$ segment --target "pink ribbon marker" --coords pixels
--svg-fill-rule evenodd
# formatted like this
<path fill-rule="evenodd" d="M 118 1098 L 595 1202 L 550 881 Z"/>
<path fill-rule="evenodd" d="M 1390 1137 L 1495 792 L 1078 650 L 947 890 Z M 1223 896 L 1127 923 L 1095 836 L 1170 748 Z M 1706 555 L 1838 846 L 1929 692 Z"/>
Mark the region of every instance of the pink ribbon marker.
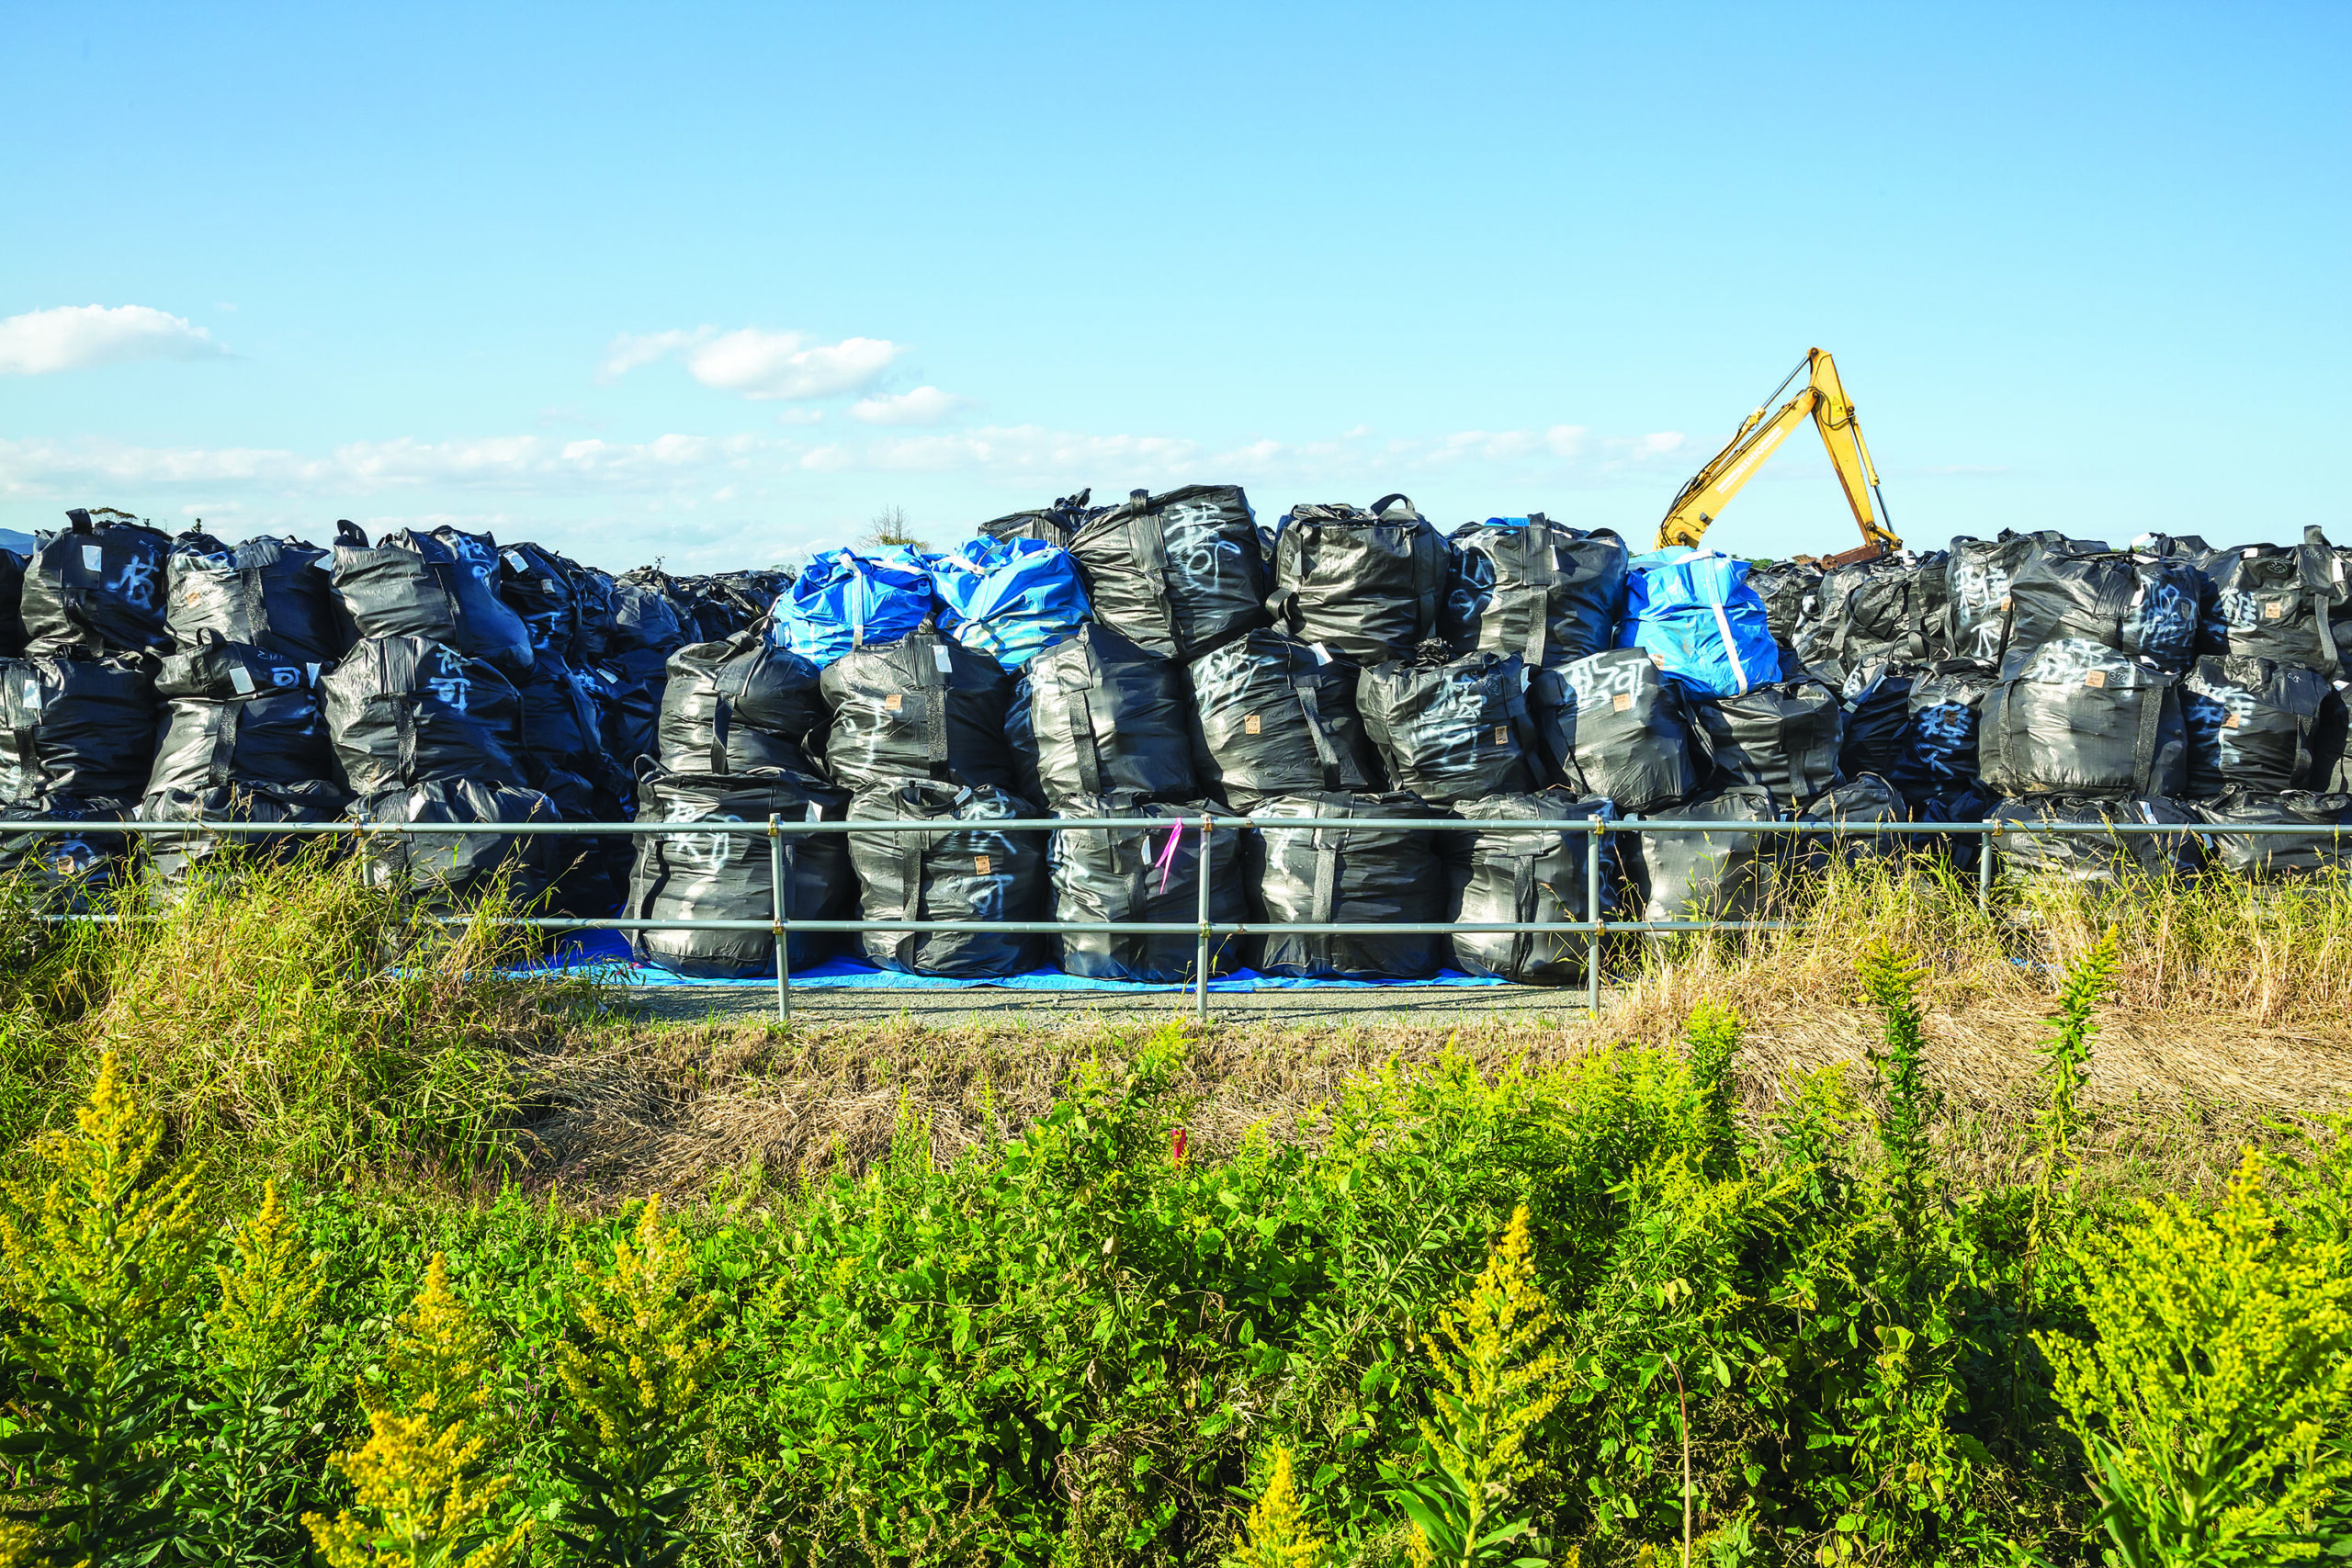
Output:
<path fill-rule="evenodd" d="M 1172 865 L 1183 827 L 1180 823 L 1172 826 L 1167 841 L 1155 863 L 1160 873 L 1159 893 L 1163 895 L 1167 892 L 1170 878 L 1172 874 Z"/>

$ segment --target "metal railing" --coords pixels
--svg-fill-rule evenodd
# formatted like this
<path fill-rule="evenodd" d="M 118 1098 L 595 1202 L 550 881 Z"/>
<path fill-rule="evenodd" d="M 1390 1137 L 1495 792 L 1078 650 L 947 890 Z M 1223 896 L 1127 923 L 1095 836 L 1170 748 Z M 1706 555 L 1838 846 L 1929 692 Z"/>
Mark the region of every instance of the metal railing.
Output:
<path fill-rule="evenodd" d="M 1092 818 L 787 820 L 773 813 L 765 821 L 447 823 L 189 821 L 17 821 L 0 826 L 5 836 L 344 836 L 356 839 L 468 836 L 566 837 L 764 838 L 770 846 L 770 919 L 437 915 L 436 923 L 460 926 L 486 917 L 492 924 L 565 931 L 710 930 L 767 932 L 775 942 L 777 1018 L 790 1021 L 792 986 L 788 938 L 793 932 L 840 932 L 1195 935 L 1197 942 L 1193 982 L 1197 1018 L 1208 1021 L 1212 939 L 1258 934 L 1354 935 L 1555 933 L 1585 935 L 1586 1008 L 1597 1018 L 1600 1009 L 1601 942 L 1610 935 L 1791 930 L 1804 922 L 1787 919 L 1611 920 L 1603 913 L 1601 870 L 1610 834 L 1785 836 L 1814 838 L 2052 835 L 2328 838 L 2340 848 L 2348 829 L 2323 824 L 2289 824 L 1986 821 L 1962 823 L 1693 820 L 1600 817 L 1544 820 L 1507 819 L 1257 817 L 1245 814 Z M 789 916 L 785 840 L 787 835 L 915 832 L 939 834 L 1140 830 L 1198 830 L 1196 921 L 1136 921 L 806 919 Z M 1237 831 L 1435 831 L 1586 836 L 1586 919 L 1568 921 L 1448 922 L 1218 921 L 1212 919 L 1214 832 Z M 1992 842 L 1977 862 L 1976 894 L 1980 907 L 1989 907 L 1993 886 Z M 126 917 L 72 913 L 44 917 L 61 921 L 120 919 Z"/>

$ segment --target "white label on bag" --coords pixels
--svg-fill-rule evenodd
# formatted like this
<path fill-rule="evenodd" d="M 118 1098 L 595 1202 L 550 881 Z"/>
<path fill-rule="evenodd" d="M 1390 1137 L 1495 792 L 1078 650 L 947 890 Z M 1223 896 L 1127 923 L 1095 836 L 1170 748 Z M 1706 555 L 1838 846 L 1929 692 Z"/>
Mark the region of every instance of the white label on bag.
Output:
<path fill-rule="evenodd" d="M 519 573 L 528 572 L 528 563 L 518 551 L 510 550 L 504 553 L 504 559 L 513 570 Z"/>
<path fill-rule="evenodd" d="M 234 691 L 240 695 L 250 694 L 255 690 L 254 683 L 249 671 L 242 665 L 232 665 L 229 671 L 230 682 Z"/>
<path fill-rule="evenodd" d="M 37 681 L 27 681 L 24 689 L 24 703 L 32 714 L 38 715 L 41 710 L 41 690 Z"/>
<path fill-rule="evenodd" d="M 321 667 L 318 662 L 307 662 L 304 667 L 307 672 L 310 682 L 313 684 L 317 682 Z"/>
<path fill-rule="evenodd" d="M 103 552 L 101 547 L 94 545 L 85 545 L 81 547 L 82 561 L 85 571 L 98 572 L 103 570 Z"/>
<path fill-rule="evenodd" d="M 933 649 L 936 669 L 942 673 L 952 673 L 952 659 L 948 648 L 944 644 L 935 644 Z"/>
<path fill-rule="evenodd" d="M 1319 664 L 1327 664 L 1332 661 L 1332 656 L 1324 643 L 1317 641 L 1309 645 Z"/>

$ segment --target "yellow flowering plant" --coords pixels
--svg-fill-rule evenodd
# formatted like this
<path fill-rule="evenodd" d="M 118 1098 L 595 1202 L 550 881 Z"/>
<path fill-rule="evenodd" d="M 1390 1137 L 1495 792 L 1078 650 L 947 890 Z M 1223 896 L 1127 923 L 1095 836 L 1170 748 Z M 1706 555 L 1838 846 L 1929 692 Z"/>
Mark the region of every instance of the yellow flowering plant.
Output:
<path fill-rule="evenodd" d="M 0 1458 L 15 1479 L 20 1551 L 47 1551 L 56 1561 L 95 1567 L 149 1560 L 178 1529 L 162 1496 L 172 1472 L 167 1436 L 177 1386 L 169 1364 L 197 1277 L 196 1171 L 161 1156 L 164 1121 L 141 1106 L 110 1052 L 72 1130 L 49 1133 L 35 1145 L 30 1164 L 50 1171 L 44 1187 L 11 1180 L 0 1215 L 0 1341 L 18 1395 L 21 1425 L 0 1441 Z"/>
<path fill-rule="evenodd" d="M 312 1512 L 303 1520 L 329 1568 L 498 1568 L 516 1559 L 526 1541 L 524 1527 L 500 1528 L 510 1476 L 482 1477 L 482 1461 L 499 1427 L 490 1417 L 489 1381 L 496 1367 L 489 1332 L 464 1307 L 448 1282 L 446 1257 L 434 1255 L 425 1280 L 387 1357 L 388 1387 L 362 1390 L 371 1428 L 367 1443 L 329 1461 L 353 1485 L 356 1506 L 331 1520 Z"/>
<path fill-rule="evenodd" d="M 692 1258 L 681 1235 L 663 1224 L 659 1196 L 645 1201 L 631 1236 L 616 1240 L 611 1267 L 599 1274 L 582 1262 L 572 1314 L 581 1337 L 558 1348 L 558 1376 L 568 1396 L 564 1419 L 570 1451 L 557 1465 L 579 1494 L 566 1511 L 558 1536 L 585 1562 L 642 1568 L 675 1563 L 684 1552 L 683 1518 L 696 1491 L 692 1440 L 700 1427 L 709 1371 L 724 1347 L 705 1330 L 718 1303 L 694 1289 Z"/>

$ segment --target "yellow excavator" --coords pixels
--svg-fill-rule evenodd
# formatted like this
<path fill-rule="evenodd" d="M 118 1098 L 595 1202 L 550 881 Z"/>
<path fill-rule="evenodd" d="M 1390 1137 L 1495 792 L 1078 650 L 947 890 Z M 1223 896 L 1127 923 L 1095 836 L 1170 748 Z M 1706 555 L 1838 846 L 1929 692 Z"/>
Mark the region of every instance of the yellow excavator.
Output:
<path fill-rule="evenodd" d="M 1658 528 L 1656 548 L 1698 547 L 1708 526 L 1770 455 L 1809 413 L 1819 432 L 1864 540 L 1861 547 L 1820 559 L 1825 568 L 1883 555 L 1901 547 L 1901 540 L 1881 523 L 1886 510 L 1875 470 L 1852 406 L 1844 392 L 1829 353 L 1816 347 L 1740 426 L 1729 443 L 1681 489 Z M 1768 417 L 1766 411 L 1771 401 L 1802 376 L 1807 384 Z"/>

